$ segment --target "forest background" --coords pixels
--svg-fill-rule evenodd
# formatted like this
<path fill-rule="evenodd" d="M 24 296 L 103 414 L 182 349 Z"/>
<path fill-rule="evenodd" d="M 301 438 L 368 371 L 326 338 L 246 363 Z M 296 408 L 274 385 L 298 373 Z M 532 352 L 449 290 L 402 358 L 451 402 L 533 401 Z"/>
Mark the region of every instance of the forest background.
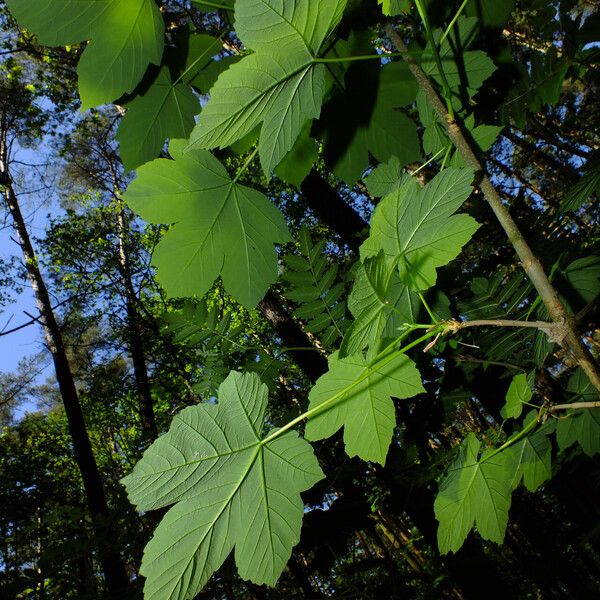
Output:
<path fill-rule="evenodd" d="M 459 1 L 247 0 L 208 2 L 12 0 L 0 3 L 0 187 L 4 194 L 0 286 L 0 478 L 0 598 L 482 598 L 592 598 L 600 588 L 599 464 L 600 438 L 597 299 L 600 293 L 598 242 L 600 8 L 595 0 Z M 22 349 L 21 340 L 38 340 L 35 352 Z"/>

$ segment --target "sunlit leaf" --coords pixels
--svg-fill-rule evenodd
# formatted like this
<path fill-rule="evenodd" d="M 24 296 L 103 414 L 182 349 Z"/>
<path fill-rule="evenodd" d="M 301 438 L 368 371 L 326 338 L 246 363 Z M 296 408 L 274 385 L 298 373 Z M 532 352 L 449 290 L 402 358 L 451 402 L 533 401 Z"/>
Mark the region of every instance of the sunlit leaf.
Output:
<path fill-rule="evenodd" d="M 35 33 L 41 43 L 50 46 L 69 45 L 90 40 L 78 63 L 79 91 L 84 109 L 114 101 L 122 95 L 133 91 L 150 63 L 159 64 L 162 57 L 164 26 L 162 17 L 154 0 L 8 0 L 7 5 L 19 24 Z"/>
<path fill-rule="evenodd" d="M 232 372 L 219 388 L 218 404 L 203 404 L 185 409 L 175 417 L 168 433 L 162 436 L 147 450 L 130 475 L 123 479 L 130 499 L 140 510 L 148 510 L 175 504 L 164 517 L 144 551 L 141 572 L 146 578 L 144 594 L 146 600 L 181 600 L 194 597 L 235 547 L 235 560 L 241 577 L 262 584 L 274 585 L 290 557 L 292 548 L 298 542 L 303 514 L 303 503 L 299 493 L 315 484 L 323 475 L 310 446 L 294 432 L 288 432 L 271 441 L 263 441 L 262 432 L 267 402 L 267 389 L 257 375 Z"/>
<path fill-rule="evenodd" d="M 418 370 L 412 361 L 403 354 L 388 362 L 383 360 L 371 366 L 360 353 L 340 360 L 336 352 L 329 356 L 329 371 L 318 380 L 309 395 L 309 409 L 313 409 L 336 395 L 338 399 L 330 408 L 310 418 L 306 424 L 305 437 L 309 440 L 325 439 L 344 426 L 344 440 L 347 454 L 384 464 L 396 422 L 394 406 L 391 397 L 408 398 L 424 391 Z"/>
<path fill-rule="evenodd" d="M 381 250 L 391 261 L 397 261 L 401 281 L 412 290 L 425 290 L 435 284 L 437 268 L 445 265 L 456 257 L 479 226 L 474 219 L 464 214 L 454 214 L 471 193 L 472 170 L 467 169 L 448 168 L 432 179 L 424 188 L 420 188 L 417 182 L 411 179 L 405 180 L 402 185 L 381 200 L 372 216 L 370 236 L 361 247 L 362 258 L 377 255 Z"/>
<path fill-rule="evenodd" d="M 267 176 L 292 148 L 306 121 L 319 116 L 322 100 L 326 91 L 325 66 L 314 61 L 325 39 L 338 24 L 347 0 L 333 0 L 324 4 L 313 0 L 299 0 L 295 2 L 283 2 L 279 0 L 252 0 L 236 4 L 236 31 L 245 46 L 255 52 L 232 66 L 220 76 L 211 90 L 211 97 L 191 137 L 190 148 L 222 148 L 231 144 L 260 126 L 259 146 L 261 163 Z"/>
<path fill-rule="evenodd" d="M 222 277 L 226 290 L 248 308 L 254 307 L 277 277 L 277 257 L 274 244 L 289 241 L 290 237 L 282 214 L 262 193 L 234 182 L 219 161 L 207 151 L 197 150 L 183 154 L 175 149 L 183 145 L 171 143 L 171 151 L 176 160 L 158 159 L 139 168 L 137 178 L 130 184 L 124 197 L 129 206 L 149 222 L 173 224 L 160 242 L 154 254 L 153 263 L 157 267 L 159 280 L 171 296 L 202 296 L 212 285 L 218 276 Z"/>

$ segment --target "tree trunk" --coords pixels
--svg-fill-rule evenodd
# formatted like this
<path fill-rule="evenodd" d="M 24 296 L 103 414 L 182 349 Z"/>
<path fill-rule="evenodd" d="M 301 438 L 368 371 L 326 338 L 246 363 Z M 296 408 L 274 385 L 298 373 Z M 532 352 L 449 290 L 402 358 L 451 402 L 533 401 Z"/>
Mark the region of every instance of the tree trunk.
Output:
<path fill-rule="evenodd" d="M 342 199 L 339 195 L 314 169 L 301 184 L 301 192 L 308 205 L 318 218 L 340 236 L 343 243 L 347 244 L 352 249 L 357 251 L 365 237 L 369 225 L 359 214 Z"/>
<path fill-rule="evenodd" d="M 274 293 L 269 291 L 259 303 L 258 307 L 281 339 L 284 346 L 292 348 L 310 348 L 314 346 L 306 334 L 285 308 L 281 301 Z M 328 370 L 327 359 L 317 351 L 293 350 L 290 353 L 298 365 L 313 383 Z"/>
<path fill-rule="evenodd" d="M 102 540 L 110 514 L 102 482 L 89 439 L 74 380 L 70 367 L 61 331 L 53 311 L 48 291 L 38 265 L 37 260 L 10 176 L 7 150 L 6 131 L 3 130 L 0 149 L 0 181 L 3 185 L 4 198 L 12 218 L 22 252 L 25 266 L 40 312 L 40 319 L 46 342 L 52 356 L 56 377 L 63 403 L 73 444 L 75 458 L 81 474 L 94 529 L 98 540 Z M 120 597 L 129 586 L 129 579 L 121 558 L 116 550 L 108 548 L 99 555 L 109 592 L 114 599 Z M 105 540 L 110 539 L 106 534 Z"/>
<path fill-rule="evenodd" d="M 129 349 L 132 361 L 139 403 L 139 413 L 142 432 L 148 441 L 154 441 L 158 436 L 150 384 L 148 374 L 140 321 L 140 317 L 137 307 L 137 298 L 133 285 L 129 260 L 126 247 L 126 238 L 128 230 L 128 225 L 123 206 L 117 206 L 117 228 L 119 265 L 121 272 L 122 280 L 125 291 Z"/>

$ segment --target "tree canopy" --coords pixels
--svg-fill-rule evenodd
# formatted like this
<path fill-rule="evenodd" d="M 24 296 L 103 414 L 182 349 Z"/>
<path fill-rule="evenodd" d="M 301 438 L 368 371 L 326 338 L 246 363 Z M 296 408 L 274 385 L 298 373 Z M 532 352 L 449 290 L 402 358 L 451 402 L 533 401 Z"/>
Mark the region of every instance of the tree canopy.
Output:
<path fill-rule="evenodd" d="M 31 285 L 39 312 L 0 329 L 0 345 L 24 328 L 40 326 L 45 348 L 0 378 L 0 597 L 187 600 L 206 598 L 592 598 L 600 584 L 598 484 L 600 444 L 599 312 L 599 6 L 583 0 L 455 0 L 165 0 L 6 0 L 0 6 L 0 179 L 6 223 L 18 252 L 1 256 L 0 309 L 8 313 L 16 291 Z M 52 197 L 41 237 L 27 216 L 29 197 Z M 53 377 L 40 381 L 46 356 L 52 359 Z M 45 158 L 35 166 L 27 153 Z"/>

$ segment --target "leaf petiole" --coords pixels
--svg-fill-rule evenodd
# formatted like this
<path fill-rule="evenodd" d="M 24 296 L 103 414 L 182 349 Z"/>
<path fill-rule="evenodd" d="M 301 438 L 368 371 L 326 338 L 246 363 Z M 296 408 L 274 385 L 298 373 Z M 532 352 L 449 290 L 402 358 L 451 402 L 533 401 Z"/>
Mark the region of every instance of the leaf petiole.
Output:
<path fill-rule="evenodd" d="M 194 3 L 207 6 L 211 8 L 230 11 L 232 10 L 232 6 L 229 6 L 208 0 L 192 0 L 194 1 Z"/>
<path fill-rule="evenodd" d="M 461 5 L 450 22 L 443 34 L 439 42 L 440 46 L 449 34 L 460 15 L 466 6 L 469 0 L 463 0 Z"/>
<path fill-rule="evenodd" d="M 412 176 L 416 175 L 418 173 L 425 168 L 430 164 L 439 156 L 445 151 L 445 148 L 442 148 L 424 163 L 415 170 L 408 173 Z"/>
<path fill-rule="evenodd" d="M 273 432 L 259 442 L 262 445 L 270 442 L 277 438 L 303 421 L 324 412 L 330 408 L 342 397 L 348 392 L 361 383 L 379 369 L 386 365 L 399 356 L 430 338 L 438 334 L 439 326 L 433 330 L 428 332 L 414 341 L 399 349 L 386 355 L 395 344 L 413 330 L 412 327 L 409 331 L 405 332 L 371 360 L 367 369 L 355 380 L 347 386 L 317 406 L 303 413 L 289 422 L 279 429 Z"/>
<path fill-rule="evenodd" d="M 421 292 L 418 292 L 419 297 L 425 309 L 435 325 L 439 325 L 440 323 L 429 306 L 424 296 Z M 428 326 L 431 327 L 431 325 Z"/>
<path fill-rule="evenodd" d="M 540 421 L 539 416 L 538 419 L 532 419 L 530 423 L 523 428 L 518 434 L 508 440 L 503 444 L 489 454 L 481 458 L 480 463 L 484 462 L 496 455 L 500 453 L 525 437 L 533 430 L 538 426 Z M 545 412 L 543 408 L 539 414 L 540 416 Z"/>
<path fill-rule="evenodd" d="M 232 186 L 236 184 L 247 169 L 250 164 L 255 157 L 258 152 L 259 148 L 258 149 L 258 145 L 252 152 L 248 158 L 242 166 L 237 172 L 232 182 Z"/>
<path fill-rule="evenodd" d="M 342 63 L 359 61 L 370 60 L 380 60 L 386 58 L 394 58 L 403 56 L 403 54 L 399 52 L 394 53 L 387 53 L 368 55 L 360 55 L 356 56 L 324 58 L 315 58 L 313 62 L 316 63 Z"/>
<path fill-rule="evenodd" d="M 415 0 L 415 3 L 425 29 L 428 41 L 432 51 L 442 84 L 444 98 L 445 98 L 448 115 L 454 120 L 454 109 L 452 105 L 451 94 L 451 90 L 444 71 L 437 45 L 433 36 L 433 32 L 430 25 L 426 10 L 422 3 L 422 0 Z"/>

